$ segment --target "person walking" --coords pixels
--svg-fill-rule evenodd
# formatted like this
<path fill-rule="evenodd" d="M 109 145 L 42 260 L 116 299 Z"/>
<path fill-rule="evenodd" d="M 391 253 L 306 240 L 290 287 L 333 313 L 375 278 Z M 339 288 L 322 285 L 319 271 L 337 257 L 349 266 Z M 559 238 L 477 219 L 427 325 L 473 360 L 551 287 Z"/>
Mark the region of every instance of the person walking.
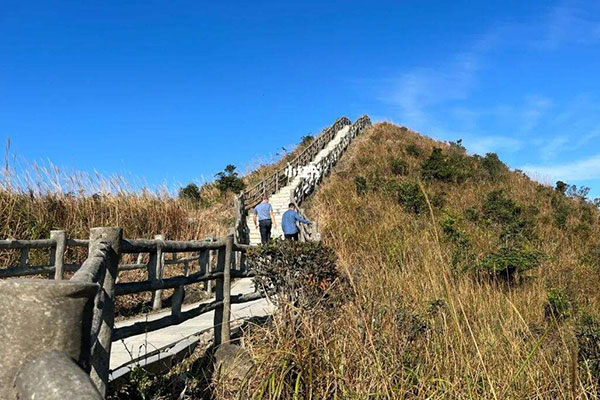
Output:
<path fill-rule="evenodd" d="M 296 205 L 293 203 L 289 203 L 289 209 L 283 214 L 282 219 L 282 229 L 286 240 L 298 241 L 299 231 L 296 222 L 298 222 L 310 225 L 313 223 L 302 217 L 297 211 Z"/>
<path fill-rule="evenodd" d="M 256 228 L 259 228 L 261 237 L 261 244 L 264 244 L 270 241 L 271 237 L 271 229 L 276 227 L 276 225 L 272 207 L 268 201 L 268 197 L 264 195 L 262 202 L 257 205 L 254 209 L 253 220 Z"/>

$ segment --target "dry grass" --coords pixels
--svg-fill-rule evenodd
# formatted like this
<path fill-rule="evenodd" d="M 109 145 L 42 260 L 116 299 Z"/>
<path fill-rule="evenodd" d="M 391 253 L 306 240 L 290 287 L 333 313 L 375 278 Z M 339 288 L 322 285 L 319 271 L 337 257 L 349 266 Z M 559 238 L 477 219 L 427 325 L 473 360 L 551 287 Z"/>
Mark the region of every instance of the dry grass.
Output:
<path fill-rule="evenodd" d="M 45 167 L 33 165 L 18 173 L 5 169 L 0 187 L 0 238 L 30 239 L 48 238 L 51 229 L 65 230 L 70 238 L 89 238 L 89 228 L 103 226 L 122 226 L 126 238 L 151 238 L 160 233 L 167 239 L 178 240 L 204 239 L 208 236 L 223 236 L 234 223 L 232 208 L 232 194 L 221 194 L 214 185 L 203 185 L 201 204 L 194 204 L 170 195 L 166 190 L 132 189 L 122 177 L 105 178 L 99 175 L 90 175 L 82 173 L 67 173 L 52 165 Z M 117 298 L 117 314 L 122 315 L 136 314 L 146 307 L 151 297 L 150 293 L 134 294 Z M 87 248 L 68 248 L 65 257 L 68 263 L 82 264 L 87 255 Z M 146 270 L 121 272 L 118 279 L 122 282 L 147 280 Z M 15 251 L 1 251 L 0 256 L 0 269 L 18 263 L 19 254 Z M 30 265 L 43 265 L 48 263 L 49 250 L 32 250 L 30 254 Z M 165 277 L 182 274 L 182 266 L 168 266 L 163 273 Z M 163 291 L 163 298 L 167 300 L 172 291 Z M 136 258 L 126 257 L 121 262 L 134 262 Z"/>
<path fill-rule="evenodd" d="M 552 189 L 543 187 L 515 171 L 499 182 L 468 180 L 462 184 L 421 182 L 423 191 L 431 197 L 440 192 L 447 193 L 443 210 L 434 207 L 418 215 L 407 213 L 397 201 L 381 190 L 369 190 L 361 197 L 351 188 L 355 176 L 364 175 L 369 183 L 383 183 L 391 179 L 419 181 L 419 165 L 435 146 L 449 147 L 391 124 L 380 124 L 358 139 L 312 201 L 308 212 L 319 221 L 325 243 L 337 250 L 340 271 L 350 277 L 354 294 L 336 314 L 310 315 L 282 311 L 268 328 L 257 328 L 246 343 L 257 364 L 248 384 L 221 398 L 312 399 L 339 398 L 450 399 L 587 399 L 596 398 L 595 380 L 584 367 L 578 366 L 574 326 L 577 316 L 586 313 L 598 314 L 600 307 L 599 269 L 580 260 L 598 246 L 599 229 L 597 209 L 592 210 L 592 222 L 582 230 L 580 222 L 587 206 L 576 199 L 568 199 L 573 210 L 565 228 L 553 224 Z M 517 282 L 508 284 L 476 279 L 471 273 L 452 270 L 450 258 L 456 246 L 445 239 L 440 228 L 440 220 L 450 213 L 459 219 L 461 227 L 471 238 L 474 257 L 479 258 L 499 246 L 498 234 L 485 225 L 465 218 L 464 210 L 470 207 L 480 207 L 489 191 L 503 188 L 516 202 L 539 209 L 535 226 L 535 239 L 528 244 L 547 254 L 539 267 Z M 565 288 L 575 309 L 573 317 L 561 322 L 544 317 L 544 307 L 549 287 Z M 392 178 L 389 157 L 400 157 L 410 163 L 410 176 Z M 419 158 L 408 155 L 406 149 L 411 143 L 420 147 L 425 154 Z"/>

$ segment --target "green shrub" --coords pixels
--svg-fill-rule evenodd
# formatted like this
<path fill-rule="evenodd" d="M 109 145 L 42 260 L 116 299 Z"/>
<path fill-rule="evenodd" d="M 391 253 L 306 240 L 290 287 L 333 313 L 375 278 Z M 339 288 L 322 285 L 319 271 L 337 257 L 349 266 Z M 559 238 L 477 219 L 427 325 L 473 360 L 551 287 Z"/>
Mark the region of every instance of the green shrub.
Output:
<path fill-rule="evenodd" d="M 499 251 L 491 253 L 483 257 L 475 267 L 476 271 L 484 272 L 491 277 L 511 280 L 520 274 L 524 272 L 538 267 L 542 260 L 543 254 L 539 252 L 510 247 L 502 247 Z"/>
<path fill-rule="evenodd" d="M 200 202 L 201 198 L 201 193 L 199 188 L 195 183 L 191 183 L 186 186 L 180 189 L 178 195 L 179 199 L 185 200 L 196 203 Z"/>
<path fill-rule="evenodd" d="M 524 239 L 530 239 L 534 237 L 535 215 L 540 211 L 533 207 L 524 209 L 511 199 L 507 197 L 503 190 L 493 191 L 488 194 L 482 210 L 483 218 L 489 223 L 501 227 L 501 238 L 508 241 L 519 242 Z"/>
<path fill-rule="evenodd" d="M 596 383 L 600 384 L 600 322 L 595 317 L 586 314 L 579 318 L 578 322 L 576 323 L 575 332 L 578 344 L 578 360 L 587 373 L 593 378 Z"/>
<path fill-rule="evenodd" d="M 460 183 L 465 181 L 468 175 L 468 166 L 465 155 L 455 152 L 447 156 L 443 154 L 441 149 L 436 147 L 432 151 L 430 157 L 424 161 L 421 167 L 421 171 L 423 179 L 428 180 L 437 180 L 445 182 L 449 182 Z"/>
<path fill-rule="evenodd" d="M 556 226 L 563 229 L 567 227 L 568 218 L 571 212 L 571 208 L 564 196 L 556 195 L 551 198 L 551 205 L 553 212 L 552 216 Z"/>
<path fill-rule="evenodd" d="M 420 158 L 423 154 L 423 150 L 421 148 L 414 144 L 409 144 L 406 148 L 406 153 L 411 156 L 416 158 Z"/>
<path fill-rule="evenodd" d="M 508 170 L 507 166 L 499 159 L 496 153 L 486 153 L 485 157 L 481 158 L 480 163 L 487 175 L 487 178 L 491 180 L 497 180 L 503 176 Z"/>
<path fill-rule="evenodd" d="M 567 295 L 563 289 L 557 288 L 552 288 L 548 290 L 547 297 L 547 301 L 544 307 L 545 314 L 546 318 L 561 320 L 565 319 L 569 317 L 571 312 L 571 304 Z"/>
<path fill-rule="evenodd" d="M 368 188 L 368 186 L 367 181 L 365 177 L 360 175 L 355 177 L 354 182 L 355 182 L 356 192 L 358 196 L 361 196 L 365 194 Z"/>
<path fill-rule="evenodd" d="M 430 202 L 433 208 L 442 209 L 445 207 L 446 203 L 446 199 L 447 193 L 445 192 L 437 192 L 430 197 Z"/>
<path fill-rule="evenodd" d="M 556 182 L 555 191 L 561 194 L 565 195 L 568 187 L 569 185 L 566 183 L 562 181 L 558 181 Z"/>
<path fill-rule="evenodd" d="M 465 209 L 465 216 L 467 219 L 468 220 L 472 222 L 476 222 L 480 219 L 480 215 L 478 210 L 472 207 L 470 208 Z"/>
<path fill-rule="evenodd" d="M 419 214 L 426 209 L 427 206 L 426 199 L 419 186 L 417 183 L 403 182 L 398 185 L 397 190 L 397 197 L 398 201 L 404 208 L 408 212 L 410 212 L 415 214 Z"/>
<path fill-rule="evenodd" d="M 247 254 L 247 266 L 255 273 L 254 282 L 256 287 L 263 293 L 277 293 L 276 302 L 290 302 L 305 309 L 311 309 L 318 306 L 331 305 L 337 299 L 331 286 L 341 281 L 335 265 L 337 260 L 334 250 L 317 242 L 299 242 L 275 240 L 269 243 L 250 250 Z"/>
<path fill-rule="evenodd" d="M 234 165 L 229 164 L 225 167 L 223 171 L 216 174 L 217 180 L 217 186 L 222 193 L 229 191 L 233 191 L 234 193 L 238 193 L 242 191 L 245 186 L 241 178 L 239 178 L 238 174 Z"/>
<path fill-rule="evenodd" d="M 391 172 L 395 175 L 399 175 L 404 176 L 408 175 L 409 171 L 409 164 L 405 161 L 401 159 L 397 158 L 393 158 L 390 162 L 390 166 Z"/>
<path fill-rule="evenodd" d="M 456 219 L 449 215 L 445 215 L 447 216 L 440 222 L 441 227 L 446 239 L 453 242 L 459 242 L 464 236 L 462 232 L 458 227 L 458 223 Z"/>

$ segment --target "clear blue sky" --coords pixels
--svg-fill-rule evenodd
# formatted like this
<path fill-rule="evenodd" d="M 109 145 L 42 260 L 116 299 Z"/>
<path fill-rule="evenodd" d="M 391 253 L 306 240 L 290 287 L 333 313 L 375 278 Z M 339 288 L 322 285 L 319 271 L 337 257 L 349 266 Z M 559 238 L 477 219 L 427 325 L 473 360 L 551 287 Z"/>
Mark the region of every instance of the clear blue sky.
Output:
<path fill-rule="evenodd" d="M 590 0 L 585 2 L 513 1 L 283 1 L 115 1 L 0 1 L 0 139 L 11 138 L 13 151 L 27 160 L 49 159 L 60 167 L 137 177 L 152 185 L 184 183 L 209 179 L 230 162 L 244 169 L 292 144 L 305 134 L 314 133 L 343 114 L 353 119 L 366 112 L 375 120 L 390 120 L 442 140 L 462 139 L 471 152 L 495 151 L 514 168 L 523 168 L 548 181 L 560 179 L 593 187 L 592 194 L 600 197 L 600 2 Z"/>

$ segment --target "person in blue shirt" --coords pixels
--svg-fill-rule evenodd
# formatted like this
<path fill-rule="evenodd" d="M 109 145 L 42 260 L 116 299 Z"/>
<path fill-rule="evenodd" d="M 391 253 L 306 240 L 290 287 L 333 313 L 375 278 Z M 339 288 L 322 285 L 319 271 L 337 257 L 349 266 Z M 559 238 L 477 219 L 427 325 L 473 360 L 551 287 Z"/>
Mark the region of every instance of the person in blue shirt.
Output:
<path fill-rule="evenodd" d="M 312 224 L 310 221 L 302 217 L 297 211 L 296 207 L 294 203 L 289 203 L 289 209 L 282 215 L 282 229 L 286 240 L 298 241 L 299 231 L 296 222 L 307 224 Z"/>
<path fill-rule="evenodd" d="M 265 196 L 262 201 L 254 208 L 254 212 L 253 219 L 255 226 L 260 229 L 261 240 L 261 244 L 264 244 L 270 241 L 271 237 L 271 229 L 276 227 L 276 225 L 272 207 L 268 201 L 268 197 Z"/>

